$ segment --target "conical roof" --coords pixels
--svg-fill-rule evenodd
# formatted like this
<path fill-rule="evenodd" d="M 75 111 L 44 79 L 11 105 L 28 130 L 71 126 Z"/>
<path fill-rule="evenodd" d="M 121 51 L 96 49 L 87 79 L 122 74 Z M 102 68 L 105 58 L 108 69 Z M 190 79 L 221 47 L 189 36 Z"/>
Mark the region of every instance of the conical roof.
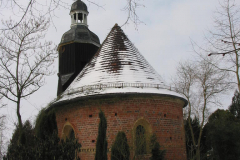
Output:
<path fill-rule="evenodd" d="M 61 96 L 61 98 L 57 101 L 65 101 L 84 96 L 100 94 L 108 94 L 131 93 L 146 93 L 163 94 L 172 95 L 176 96 L 181 97 L 180 95 L 174 92 L 170 91 L 170 88 L 165 85 L 161 77 L 152 67 L 146 60 L 139 52 L 137 48 L 131 42 L 118 25 L 115 25 L 110 32 L 97 52 L 93 58 L 85 67 Z"/>

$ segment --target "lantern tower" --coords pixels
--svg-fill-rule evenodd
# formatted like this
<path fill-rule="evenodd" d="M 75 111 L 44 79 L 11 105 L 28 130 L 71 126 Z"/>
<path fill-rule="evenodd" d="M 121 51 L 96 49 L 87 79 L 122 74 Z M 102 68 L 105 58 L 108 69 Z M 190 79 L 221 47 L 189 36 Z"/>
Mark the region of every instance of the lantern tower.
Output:
<path fill-rule="evenodd" d="M 100 42 L 98 36 L 89 30 L 88 27 L 87 18 L 89 13 L 86 4 L 80 0 L 78 0 L 72 4 L 70 12 L 71 20 L 71 29 L 63 34 L 61 41 L 58 47 L 59 57 L 59 69 L 58 78 L 59 76 L 58 84 L 58 88 L 57 95 L 59 95 L 64 92 L 74 79 L 81 71 L 84 67 L 92 58 L 100 46 Z"/>

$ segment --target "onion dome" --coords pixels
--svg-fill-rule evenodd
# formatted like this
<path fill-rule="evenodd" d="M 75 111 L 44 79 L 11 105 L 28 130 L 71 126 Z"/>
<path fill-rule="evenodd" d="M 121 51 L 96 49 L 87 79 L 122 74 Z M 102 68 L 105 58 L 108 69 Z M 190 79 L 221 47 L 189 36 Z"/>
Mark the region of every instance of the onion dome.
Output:
<path fill-rule="evenodd" d="M 116 24 L 112 29 L 97 52 L 92 59 L 79 74 L 66 90 L 63 93 L 57 103 L 62 101 L 66 101 L 80 98 L 86 96 L 99 95 L 129 93 L 147 93 L 154 94 L 171 95 L 176 96 L 182 98 L 182 96 L 170 90 L 170 87 L 166 86 L 163 81 L 161 77 L 152 67 L 140 53 L 137 49 L 124 33 L 122 29 Z"/>

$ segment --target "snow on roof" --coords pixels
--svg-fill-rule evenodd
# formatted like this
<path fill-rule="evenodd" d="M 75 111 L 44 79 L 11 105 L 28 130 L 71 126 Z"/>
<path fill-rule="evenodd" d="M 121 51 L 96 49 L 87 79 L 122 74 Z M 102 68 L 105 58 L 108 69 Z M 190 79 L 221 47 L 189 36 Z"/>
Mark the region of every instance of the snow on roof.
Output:
<path fill-rule="evenodd" d="M 172 91 L 171 92 L 169 87 L 165 85 L 161 77 L 152 67 L 146 60 L 139 52 L 138 50 L 131 42 L 124 33 L 122 29 L 117 25 L 115 25 L 110 32 L 103 43 L 98 51 L 93 58 L 84 68 L 66 90 L 62 93 L 61 97 L 57 102 L 70 100 L 76 98 L 84 96 L 100 94 L 125 93 L 149 93 L 178 96 L 182 98 L 182 96 Z"/>

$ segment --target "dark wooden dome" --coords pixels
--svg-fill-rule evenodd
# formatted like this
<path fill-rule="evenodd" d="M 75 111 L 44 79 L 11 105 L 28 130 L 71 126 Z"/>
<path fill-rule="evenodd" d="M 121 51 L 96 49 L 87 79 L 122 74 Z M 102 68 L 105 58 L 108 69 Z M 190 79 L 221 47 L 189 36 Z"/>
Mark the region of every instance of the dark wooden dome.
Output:
<path fill-rule="evenodd" d="M 70 12 L 73 12 L 77 10 L 80 10 L 88 12 L 86 4 L 80 0 L 78 0 L 72 4 Z"/>

